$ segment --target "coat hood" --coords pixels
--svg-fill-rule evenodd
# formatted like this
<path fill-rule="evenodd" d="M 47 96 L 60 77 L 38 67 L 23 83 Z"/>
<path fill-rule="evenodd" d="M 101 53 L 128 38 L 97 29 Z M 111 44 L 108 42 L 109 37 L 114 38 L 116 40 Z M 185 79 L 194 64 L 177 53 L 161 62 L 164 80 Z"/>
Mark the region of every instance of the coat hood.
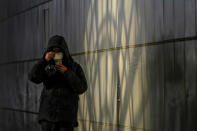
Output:
<path fill-rule="evenodd" d="M 70 64 L 74 61 L 71 56 L 69 52 L 67 44 L 64 38 L 64 37 L 58 35 L 54 35 L 56 36 L 53 36 L 49 39 L 46 51 L 44 53 L 43 57 L 44 57 L 46 53 L 50 51 L 55 47 L 59 48 L 63 53 L 64 54 L 63 61 L 66 63 L 64 64 L 72 65 Z"/>

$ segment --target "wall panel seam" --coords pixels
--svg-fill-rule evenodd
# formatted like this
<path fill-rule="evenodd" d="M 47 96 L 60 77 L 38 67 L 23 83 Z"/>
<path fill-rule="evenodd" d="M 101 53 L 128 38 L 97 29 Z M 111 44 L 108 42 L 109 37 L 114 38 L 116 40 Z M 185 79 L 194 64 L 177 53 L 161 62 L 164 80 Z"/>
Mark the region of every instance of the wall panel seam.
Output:
<path fill-rule="evenodd" d="M 78 56 L 83 55 L 94 54 L 103 52 L 107 52 L 116 50 L 120 50 L 132 48 L 138 48 L 142 47 L 155 46 L 167 44 L 173 44 L 177 42 L 189 41 L 196 40 L 197 40 L 197 36 L 192 36 L 190 37 L 185 37 L 181 38 L 171 39 L 155 42 L 146 43 L 142 44 L 133 44 L 122 46 L 110 48 L 104 49 L 92 50 L 76 53 L 71 53 L 71 56 Z M 0 63 L 0 66 L 2 66 L 10 64 L 14 64 L 27 62 L 31 62 L 39 60 L 41 58 L 36 58 L 34 59 L 24 60 L 12 61 L 10 62 Z"/>
<path fill-rule="evenodd" d="M 51 2 L 53 0 L 49 0 L 42 2 L 33 6 L 23 10 L 11 15 L 8 15 L 8 17 L 4 18 L 3 17 L 0 21 L 0 23 L 4 22 L 13 17 L 20 15 L 29 11 L 44 4 Z"/>

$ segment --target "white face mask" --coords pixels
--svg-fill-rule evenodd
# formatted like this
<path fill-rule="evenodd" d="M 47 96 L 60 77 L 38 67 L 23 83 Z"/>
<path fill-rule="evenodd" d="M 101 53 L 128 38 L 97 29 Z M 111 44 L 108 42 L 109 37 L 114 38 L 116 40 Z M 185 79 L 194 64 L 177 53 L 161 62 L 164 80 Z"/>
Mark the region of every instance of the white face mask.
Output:
<path fill-rule="evenodd" d="M 63 54 L 62 52 L 57 52 L 59 53 L 56 53 L 54 58 L 52 59 L 54 59 L 56 64 L 62 64 Z"/>

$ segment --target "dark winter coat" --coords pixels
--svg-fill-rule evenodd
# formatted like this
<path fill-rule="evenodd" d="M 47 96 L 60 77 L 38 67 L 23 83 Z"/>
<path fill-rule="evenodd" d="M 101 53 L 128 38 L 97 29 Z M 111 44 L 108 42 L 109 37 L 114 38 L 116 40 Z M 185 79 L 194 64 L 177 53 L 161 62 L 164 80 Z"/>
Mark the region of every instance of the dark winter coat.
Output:
<path fill-rule="evenodd" d="M 83 70 L 80 65 L 73 60 L 70 54 L 66 43 L 63 37 L 61 36 L 56 35 L 56 36 L 51 37 L 48 43 L 47 49 L 44 53 L 42 58 L 36 63 L 28 74 L 28 79 L 33 82 L 37 84 L 44 82 L 43 83 L 44 88 L 41 93 L 40 99 L 40 103 L 38 120 L 39 124 L 42 120 L 46 120 L 54 122 L 62 122 L 73 125 L 73 126 L 77 126 L 77 117 L 78 105 L 79 95 L 83 93 L 87 90 L 87 83 Z M 53 59 L 49 61 L 49 62 L 45 60 L 45 54 L 53 48 L 53 47 L 57 47 L 61 49 L 64 54 L 62 64 L 66 66 L 69 69 L 63 73 L 58 70 L 54 72 L 50 72 L 47 67 L 51 64 L 55 64 Z"/>

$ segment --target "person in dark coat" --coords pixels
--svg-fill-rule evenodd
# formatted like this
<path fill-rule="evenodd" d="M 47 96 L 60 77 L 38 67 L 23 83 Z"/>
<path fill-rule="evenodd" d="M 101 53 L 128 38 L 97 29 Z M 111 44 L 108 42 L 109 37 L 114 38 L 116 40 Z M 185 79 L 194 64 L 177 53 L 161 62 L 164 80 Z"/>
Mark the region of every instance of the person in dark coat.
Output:
<path fill-rule="evenodd" d="M 34 83 L 39 84 L 43 82 L 44 87 L 41 93 L 40 99 L 40 103 L 38 119 L 38 123 L 41 124 L 42 131 L 73 131 L 74 127 L 78 126 L 77 118 L 78 106 L 79 95 L 85 92 L 88 88 L 86 79 L 82 67 L 76 62 L 72 58 L 70 54 L 66 43 L 64 37 L 57 35 L 50 37 L 48 44 L 47 49 L 44 53 L 42 58 L 36 63 L 28 74 L 28 79 Z M 60 58 L 60 61 L 57 61 L 56 56 Z"/>

